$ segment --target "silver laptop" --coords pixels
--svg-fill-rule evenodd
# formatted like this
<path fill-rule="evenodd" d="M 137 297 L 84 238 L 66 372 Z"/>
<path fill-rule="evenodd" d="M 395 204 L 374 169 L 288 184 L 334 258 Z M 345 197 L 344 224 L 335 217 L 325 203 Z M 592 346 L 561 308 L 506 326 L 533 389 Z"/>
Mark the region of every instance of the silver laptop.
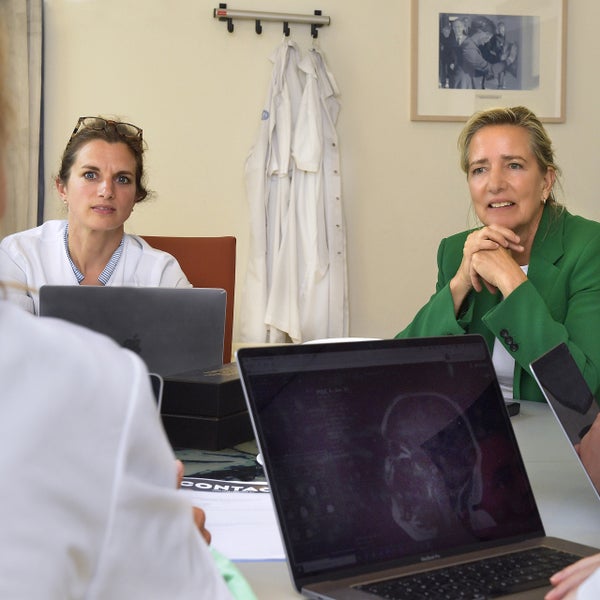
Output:
<path fill-rule="evenodd" d="M 591 391 L 570 352 L 566 344 L 561 343 L 531 363 L 530 368 L 537 382 L 549 405 L 578 457 L 575 447 L 587 432 L 600 412 L 600 408 L 596 399 Z M 592 486 L 600 499 L 600 491 L 594 485 L 582 462 L 581 464 Z"/>
<path fill-rule="evenodd" d="M 471 597 L 542 598 L 549 588 L 548 575 L 579 558 L 599 551 L 594 548 L 546 536 L 485 341 L 478 335 L 247 348 L 237 351 L 237 362 L 270 488 L 294 586 L 307 597 L 324 599 L 423 598 L 413 590 L 425 585 L 432 598 L 452 598 L 451 577 L 461 593 L 469 592 Z M 484 590 L 483 574 L 490 571 L 488 561 L 500 557 L 508 573 Z M 536 572 L 515 578 L 515 567 L 527 566 Z"/>
<path fill-rule="evenodd" d="M 223 289 L 201 288 L 180 288 L 97 286 L 59 286 L 45 285 L 40 288 L 40 315 L 56 317 L 79 324 L 107 335 L 123 346 L 137 352 L 146 363 L 149 370 L 163 376 L 222 364 L 226 299 L 226 293 Z"/>

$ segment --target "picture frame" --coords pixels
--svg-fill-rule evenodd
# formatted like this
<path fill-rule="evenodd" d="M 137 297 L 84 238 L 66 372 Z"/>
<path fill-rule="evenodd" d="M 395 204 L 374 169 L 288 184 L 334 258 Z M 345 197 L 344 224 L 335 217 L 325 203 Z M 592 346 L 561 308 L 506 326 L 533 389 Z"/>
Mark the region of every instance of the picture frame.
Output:
<path fill-rule="evenodd" d="M 560 123 L 565 121 L 566 20 L 567 16 L 566 0 L 412 0 L 411 19 L 412 62 L 411 69 L 411 121 L 466 121 L 474 112 L 496 106 L 527 105 L 543 122 Z"/>

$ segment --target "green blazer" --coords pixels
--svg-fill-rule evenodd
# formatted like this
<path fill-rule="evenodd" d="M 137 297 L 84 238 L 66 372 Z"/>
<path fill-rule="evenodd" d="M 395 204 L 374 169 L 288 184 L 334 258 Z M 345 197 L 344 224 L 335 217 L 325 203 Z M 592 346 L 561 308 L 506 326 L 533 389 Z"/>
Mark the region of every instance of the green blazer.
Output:
<path fill-rule="evenodd" d="M 395 337 L 415 337 L 471 333 L 483 335 L 491 351 L 497 337 L 515 360 L 513 395 L 517 399 L 545 401 L 529 369 L 531 362 L 561 342 L 565 342 L 593 392 L 597 394 L 600 384 L 600 223 L 569 214 L 566 210 L 546 205 L 533 245 L 528 270 L 528 280 L 523 283 L 504 300 L 500 294 L 490 294 L 485 287 L 480 293 L 472 291 L 466 299 L 459 315 L 455 316 L 449 283 L 460 265 L 465 240 L 470 231 L 466 231 L 442 240 L 438 250 L 438 279 L 435 293 L 406 328 Z"/>

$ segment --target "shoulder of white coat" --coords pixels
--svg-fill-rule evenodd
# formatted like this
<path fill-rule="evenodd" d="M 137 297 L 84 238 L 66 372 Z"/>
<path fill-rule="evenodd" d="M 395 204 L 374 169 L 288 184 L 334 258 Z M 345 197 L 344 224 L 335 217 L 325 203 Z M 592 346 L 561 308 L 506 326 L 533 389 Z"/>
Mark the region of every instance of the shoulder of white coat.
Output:
<path fill-rule="evenodd" d="M 61 220 L 50 220 L 39 226 L 8 235 L 1 241 L 2 246 L 6 247 L 17 246 L 23 243 L 30 243 L 35 240 L 45 241 L 50 240 L 55 241 L 58 236 L 62 236 L 67 221 Z"/>

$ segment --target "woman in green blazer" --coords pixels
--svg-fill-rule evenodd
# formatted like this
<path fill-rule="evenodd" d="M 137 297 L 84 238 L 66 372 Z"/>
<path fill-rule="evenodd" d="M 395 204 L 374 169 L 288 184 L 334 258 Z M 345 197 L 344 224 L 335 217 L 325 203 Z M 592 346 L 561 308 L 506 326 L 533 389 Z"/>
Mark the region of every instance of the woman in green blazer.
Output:
<path fill-rule="evenodd" d="M 438 279 L 435 293 L 406 329 L 395 337 L 407 337 L 480 333 L 487 341 L 505 398 L 544 401 L 543 397 L 529 369 L 530 362 L 561 342 L 565 342 L 593 392 L 597 392 L 600 385 L 600 223 L 571 215 L 555 201 L 553 189 L 557 173 L 551 142 L 540 120 L 525 107 L 489 109 L 476 114 L 469 120 L 460 136 L 461 165 L 466 174 L 474 210 L 483 226 L 442 240 L 438 250 Z"/>

